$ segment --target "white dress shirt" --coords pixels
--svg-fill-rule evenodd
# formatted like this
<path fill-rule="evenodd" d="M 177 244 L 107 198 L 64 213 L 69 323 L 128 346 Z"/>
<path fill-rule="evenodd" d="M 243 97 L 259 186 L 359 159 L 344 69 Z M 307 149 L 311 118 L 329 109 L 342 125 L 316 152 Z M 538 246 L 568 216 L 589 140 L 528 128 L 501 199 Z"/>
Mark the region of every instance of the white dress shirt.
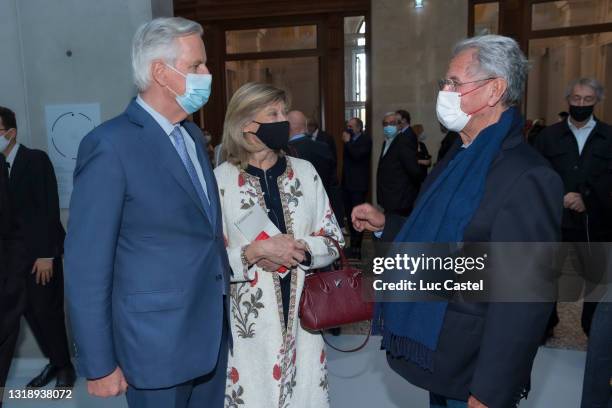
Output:
<path fill-rule="evenodd" d="M 19 143 L 16 143 L 6 159 L 7 162 L 9 166 L 9 170 L 8 170 L 10 178 L 10 176 L 13 166 L 15 158 L 19 149 L 20 145 Z"/>
<path fill-rule="evenodd" d="M 152 116 L 169 138 L 176 150 L 176 146 L 173 139 L 170 135 L 173 130 L 178 125 L 183 136 L 188 154 L 196 170 L 197 176 L 202 186 L 204 192 L 209 200 L 206 182 L 204 178 L 202 168 L 197 156 L 196 146 L 194 141 L 187 131 L 183 127 L 178 124 L 173 124 L 166 118 L 149 105 L 138 95 L 136 101 L 144 110 Z"/>
<path fill-rule="evenodd" d="M 592 114 L 587 123 L 583 127 L 577 128 L 572 122 L 568 116 L 567 122 L 568 120 L 568 125 L 574 136 L 578 144 L 579 154 L 581 154 L 584 147 L 589 136 L 596 125 L 596 121 L 594 119 Z"/>

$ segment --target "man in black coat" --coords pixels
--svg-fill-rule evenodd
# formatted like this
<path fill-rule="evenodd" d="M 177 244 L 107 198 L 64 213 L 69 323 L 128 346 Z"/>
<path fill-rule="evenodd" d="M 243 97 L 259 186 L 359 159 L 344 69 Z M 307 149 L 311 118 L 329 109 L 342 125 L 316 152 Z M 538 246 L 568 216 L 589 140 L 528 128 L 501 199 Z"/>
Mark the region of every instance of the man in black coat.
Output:
<path fill-rule="evenodd" d="M 333 157 L 328 145 L 322 142 L 314 141 L 306 135 L 307 124 L 305 115 L 301 112 L 296 110 L 288 113 L 288 121 L 290 122 L 289 155 L 297 157 L 308 161 L 313 165 L 320 177 L 329 199 L 335 215 L 341 227 L 343 226 L 343 207 L 336 169 L 336 161 Z"/>
<path fill-rule="evenodd" d="M 425 369 L 415 362 L 387 353 L 391 368 L 413 384 L 430 391 L 431 407 L 505 408 L 514 407 L 529 390 L 532 365 L 552 309 L 552 303 L 471 303 L 458 299 L 448 303 L 435 350 L 431 350 L 432 370 Z M 562 183 L 558 176 L 541 156 L 524 142 L 522 120 L 514 119 L 502 142 L 489 167 L 484 183 L 484 191 L 477 208 L 462 233 L 463 242 L 554 242 L 560 239 Z M 452 160 L 471 144 L 486 127 L 496 123 L 508 109 L 515 109 L 522 97 L 528 64 L 517 43 L 510 38 L 492 35 L 463 40 L 456 46 L 446 77 L 442 82 L 437 109 L 438 116 L 461 135 L 462 145 L 454 145 L 439 165 L 434 168 L 422 186 L 420 196 L 437 186 L 436 182 Z M 354 209 L 352 219 L 357 229 L 366 229 L 380 233 L 385 241 L 392 241 L 404 224 L 404 219 L 396 216 L 386 217 L 367 203 Z M 452 96 L 456 102 L 457 93 L 462 94 L 457 105 L 445 103 L 444 97 Z M 481 59 L 498 63 L 493 74 L 491 66 L 480 66 Z M 539 277 L 549 272 L 530 267 L 530 272 Z"/>
<path fill-rule="evenodd" d="M 385 140 L 379 160 L 377 172 L 377 202 L 384 210 L 385 214 L 397 214 L 407 217 L 411 212 L 422 181 L 422 173 L 417 160 L 417 138 L 410 128 L 403 133 L 399 133 L 397 120 L 394 111 L 385 115 L 382 123 Z"/>
<path fill-rule="evenodd" d="M 19 322 L 23 306 L 25 279 L 25 271 L 16 262 L 22 249 L 19 243 L 17 225 L 11 216 L 8 183 L 8 167 L 4 155 L 0 153 L 0 408 L 2 404 L 3 389 L 5 385 L 15 348 L 19 332 Z M 0 129 L 0 141 L 4 137 L 5 131 Z"/>
<path fill-rule="evenodd" d="M 52 165 L 48 157 L 44 152 L 30 149 L 17 142 L 17 125 L 14 113 L 9 109 L 0 106 L 0 128 L 5 131 L 4 137 L 9 143 L 3 150 L 9 165 L 9 191 L 11 203 L 12 215 L 19 224 L 25 250 L 22 261 L 29 266 L 26 281 L 26 303 L 24 315 L 43 353 L 51 361 L 38 376 L 27 385 L 34 388 L 42 387 L 57 377 L 56 387 L 69 388 L 74 385 L 75 373 L 70 358 L 65 322 L 63 295 L 63 268 L 62 264 L 63 244 L 65 233 L 61 224 L 57 183 Z"/>
<path fill-rule="evenodd" d="M 612 209 L 610 203 L 612 199 L 612 127 L 598 120 L 593 114 L 594 107 L 603 98 L 604 88 L 596 79 L 582 78 L 572 82 L 567 88 L 566 97 L 569 107 L 569 118 L 543 129 L 536 140 L 535 146 L 550 163 L 563 180 L 565 189 L 562 231 L 563 241 L 580 243 L 612 241 Z M 581 275 L 590 283 L 596 283 L 603 271 L 585 266 L 589 256 L 586 245 L 575 245 L 578 257 L 577 267 Z M 582 316 L 582 326 L 585 333 L 589 333 L 592 317 L 597 303 L 585 302 Z M 550 321 L 549 330 L 559 321 L 555 313 Z"/>
<path fill-rule="evenodd" d="M 359 118 L 354 117 L 349 120 L 346 128 L 342 135 L 342 140 L 344 144 L 343 150 L 342 188 L 344 199 L 344 209 L 349 217 L 354 207 L 365 202 L 369 188 L 370 176 L 370 166 L 372 147 L 372 140 L 370 136 L 364 132 L 363 123 Z M 349 257 L 361 258 L 361 245 L 363 233 L 355 230 L 349 219 L 350 239 L 350 247 L 348 253 Z"/>
<path fill-rule="evenodd" d="M 334 160 L 334 165 L 337 166 L 337 150 L 336 143 L 333 137 L 325 131 L 320 129 L 318 121 L 313 118 L 308 120 L 307 124 L 308 134 L 312 140 L 324 143 L 328 146 L 331 152 L 332 156 Z"/>

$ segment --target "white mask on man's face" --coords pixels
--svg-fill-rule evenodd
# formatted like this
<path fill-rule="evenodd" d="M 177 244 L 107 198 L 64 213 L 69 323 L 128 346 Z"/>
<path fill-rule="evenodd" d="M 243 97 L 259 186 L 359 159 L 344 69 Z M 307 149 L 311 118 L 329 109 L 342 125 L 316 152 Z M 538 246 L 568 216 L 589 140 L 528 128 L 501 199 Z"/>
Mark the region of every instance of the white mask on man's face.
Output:
<path fill-rule="evenodd" d="M 436 111 L 439 122 L 446 128 L 451 131 L 459 132 L 464 129 L 469 121 L 471 116 L 462 111 L 461 106 L 461 95 L 459 92 L 445 91 L 439 91 L 436 107 Z"/>
<path fill-rule="evenodd" d="M 5 151 L 8 146 L 11 142 L 13 140 L 14 136 L 10 137 L 7 138 L 8 132 L 1 136 L 0 137 L 0 152 Z"/>

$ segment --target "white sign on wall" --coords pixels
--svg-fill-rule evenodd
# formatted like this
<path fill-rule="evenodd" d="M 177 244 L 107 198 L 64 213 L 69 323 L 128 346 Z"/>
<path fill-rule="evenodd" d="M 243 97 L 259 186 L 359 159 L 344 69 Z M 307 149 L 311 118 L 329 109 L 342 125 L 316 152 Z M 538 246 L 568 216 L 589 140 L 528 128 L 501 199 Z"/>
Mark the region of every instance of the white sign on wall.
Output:
<path fill-rule="evenodd" d="M 100 104 L 96 103 L 85 104 L 46 105 L 45 114 L 48 143 L 48 153 L 55 170 L 58 185 L 60 205 L 62 209 L 68 208 L 73 187 L 73 176 L 79 145 L 84 136 L 100 124 Z"/>

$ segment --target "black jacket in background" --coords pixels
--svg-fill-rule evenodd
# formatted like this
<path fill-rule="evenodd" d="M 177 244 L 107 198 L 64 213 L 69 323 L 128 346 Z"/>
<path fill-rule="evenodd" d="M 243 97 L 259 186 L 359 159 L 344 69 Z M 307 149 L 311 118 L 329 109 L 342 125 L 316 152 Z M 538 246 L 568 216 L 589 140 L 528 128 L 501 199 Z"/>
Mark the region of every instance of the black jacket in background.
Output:
<path fill-rule="evenodd" d="M 440 163 L 444 157 L 452 147 L 460 139 L 460 135 L 456 132 L 450 131 L 446 133 L 446 134 L 441 143 L 438 153 L 437 163 Z"/>
<path fill-rule="evenodd" d="M 538 135 L 535 142 L 535 146 L 548 161 L 563 180 L 565 193 L 574 192 L 581 194 L 586 207 L 590 239 L 594 241 L 607 240 L 612 232 L 612 127 L 598 120 L 587 140 L 580 155 L 577 142 L 566 120 L 543 129 Z M 567 230 L 585 230 L 587 219 L 584 213 L 580 213 L 564 208 L 563 221 L 562 227 Z"/>
<path fill-rule="evenodd" d="M 417 162 L 417 139 L 410 128 L 407 133 L 400 133 L 394 139 L 383 157 L 384 145 L 380 155 L 377 171 L 377 202 L 384 210 L 386 214 L 396 214 L 408 216 L 411 212 L 423 179 L 421 169 Z"/>
<path fill-rule="evenodd" d="M 315 141 L 325 143 L 329 148 L 331 152 L 332 156 L 334 160 L 334 164 L 337 165 L 337 149 L 335 141 L 333 137 L 329 134 L 323 130 L 319 129 L 318 132 L 317 137 Z"/>
<path fill-rule="evenodd" d="M 8 183 L 9 184 L 7 163 L 4 156 L 0 153 L 0 267 L 4 265 L 6 258 L 3 251 L 4 246 L 4 242 L 8 240 L 10 229 L 10 220 Z"/>
<path fill-rule="evenodd" d="M 430 372 L 404 359 L 387 356 L 391 368 L 415 385 L 452 399 L 467 400 L 471 393 L 489 408 L 513 408 L 529 388 L 532 365 L 553 307 L 552 303 L 482 303 L 450 302 L 444 320 L 437 349 L 434 353 L 434 373 Z M 515 124 L 514 129 L 503 142 L 501 150 L 491 165 L 485 184 L 485 190 L 479 206 L 464 232 L 464 242 L 559 242 L 562 211 L 562 182 L 546 161 L 531 147 L 525 143 L 522 133 L 522 125 Z M 428 189 L 461 147 L 456 143 L 440 164 L 433 169 L 421 188 L 421 194 Z M 387 219 L 382 240 L 391 242 L 403 224 L 403 218 L 394 216 Z"/>
<path fill-rule="evenodd" d="M 303 137 L 289 142 L 289 155 L 309 161 L 314 167 L 321 179 L 331 204 L 333 210 L 339 223 L 343 223 L 343 210 L 342 197 L 338 181 L 336 167 L 336 161 L 332 156 L 330 149 L 325 143 L 318 141 L 314 141 L 307 137 Z"/>
<path fill-rule="evenodd" d="M 24 243 L 27 253 L 28 261 L 33 263 L 37 258 L 54 258 L 62 255 L 65 232 L 60 220 L 60 214 L 57 182 L 52 165 L 47 155 L 42 151 L 30 149 L 21 145 L 14 160 L 13 166 L 11 170 L 9 186 L 12 216 L 16 218 L 20 224 Z"/>
<path fill-rule="evenodd" d="M 372 147 L 372 138 L 364 131 L 356 140 L 352 140 L 344 144 L 343 150 L 344 152 L 342 178 L 342 188 L 347 191 L 367 192 L 369 190 L 370 172 L 370 166 Z"/>

